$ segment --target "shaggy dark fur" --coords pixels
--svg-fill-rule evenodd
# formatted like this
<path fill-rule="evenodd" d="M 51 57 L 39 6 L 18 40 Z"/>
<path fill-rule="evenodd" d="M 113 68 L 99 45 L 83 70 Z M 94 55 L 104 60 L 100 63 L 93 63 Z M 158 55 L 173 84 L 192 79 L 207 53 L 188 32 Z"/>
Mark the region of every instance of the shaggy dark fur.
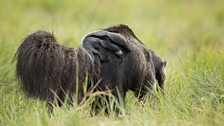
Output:
<path fill-rule="evenodd" d="M 161 59 L 155 52 L 151 50 L 146 48 L 142 42 L 140 41 L 129 27 L 125 25 L 120 25 L 116 26 L 103 29 L 104 35 L 101 35 L 103 31 L 98 31 L 94 32 L 87 36 L 88 37 L 96 36 L 102 40 L 108 41 L 102 37 L 113 38 L 109 36 L 114 33 L 123 37 L 124 41 L 117 40 L 116 42 L 110 41 L 118 45 L 123 54 L 122 58 L 117 58 L 114 52 L 109 51 L 105 51 L 103 47 L 96 49 L 100 52 L 103 52 L 104 57 L 107 57 L 108 62 L 102 62 L 100 70 L 102 79 L 100 83 L 97 87 L 97 90 L 104 91 L 109 89 L 114 96 L 121 102 L 125 104 L 124 99 L 128 90 L 132 90 L 139 99 L 140 100 L 144 100 L 144 96 L 148 94 L 155 98 L 156 92 L 156 88 L 155 81 L 157 80 L 160 87 L 163 92 L 164 88 L 165 74 L 165 70 L 166 62 L 161 60 Z M 92 43 L 96 43 L 99 41 L 83 41 L 82 44 L 84 48 L 89 49 L 87 45 L 95 45 Z M 101 98 L 99 97 L 96 101 L 102 105 Z M 113 108 L 114 110 L 119 111 L 115 105 Z M 106 96 L 102 96 L 104 97 L 109 98 Z M 90 38 L 86 40 L 91 40 Z M 106 102 L 110 102 L 109 100 Z M 107 113 L 107 107 L 106 110 Z"/>
<path fill-rule="evenodd" d="M 147 65 L 152 67 L 152 70 L 150 69 L 147 70 L 153 72 L 153 76 L 155 77 L 158 82 L 159 85 L 162 90 L 164 90 L 164 84 L 166 77 L 165 68 L 167 63 L 160 58 L 153 50 L 149 49 L 148 49 L 144 46 L 143 42 L 141 42 L 130 28 L 126 25 L 117 25 L 119 26 L 110 27 L 103 30 L 105 30 L 113 33 L 117 33 L 125 37 L 126 39 L 126 44 L 122 44 L 122 47 L 128 49 L 130 49 L 128 50 L 135 53 L 138 52 L 144 53 L 146 60 L 142 59 L 141 60 L 140 59 L 141 63 L 146 63 L 144 62 L 151 63 Z"/>
<path fill-rule="evenodd" d="M 75 49 L 63 46 L 57 44 L 54 36 L 50 33 L 43 31 L 36 32 L 26 37 L 22 44 L 17 51 L 17 64 L 16 68 L 17 76 L 21 82 L 23 88 L 28 95 L 28 96 L 32 96 L 51 102 L 55 99 L 55 93 L 58 97 L 59 101 L 65 101 L 65 94 L 68 93 L 70 99 L 73 95 L 78 94 L 80 103 L 84 95 L 83 88 L 83 84 L 87 78 L 88 84 L 88 89 L 95 85 L 97 81 L 101 80 L 96 90 L 104 91 L 109 89 L 115 97 L 121 96 L 121 100 L 125 100 L 126 91 L 131 90 L 135 93 L 135 95 L 141 99 L 148 93 L 155 94 L 156 92 L 155 80 L 157 79 L 159 86 L 163 89 L 165 79 L 165 75 L 164 71 L 166 63 L 161 60 L 152 50 L 146 48 L 129 27 L 125 25 L 119 25 L 104 29 L 100 31 L 94 32 L 86 36 L 86 38 L 91 37 L 97 38 L 101 41 L 101 46 L 95 46 L 96 48 L 91 51 L 93 46 L 89 46 L 97 44 L 94 38 L 94 42 L 83 41 L 82 46 Z M 104 46 L 102 43 L 110 42 L 116 45 Z M 120 56 L 119 47 L 122 52 L 122 57 L 118 58 L 118 53 Z M 108 62 L 102 62 L 101 59 L 103 59 L 106 58 Z M 76 89 L 76 82 L 78 82 L 78 89 Z M 94 53 L 96 49 L 99 52 Z M 114 48 L 110 50 L 111 46 Z M 109 47 L 109 49 L 105 49 Z"/>
<path fill-rule="evenodd" d="M 16 70 L 17 76 L 21 82 L 23 88 L 26 93 L 30 96 L 36 97 L 46 101 L 53 102 L 56 93 L 60 102 L 65 100 L 65 94 L 69 92 L 69 98 L 76 93 L 76 87 L 78 87 L 78 92 L 79 100 L 80 102 L 84 94 L 83 93 L 83 84 L 88 75 L 88 85 L 99 80 L 99 72 L 98 74 L 99 69 L 98 64 L 96 59 L 94 63 L 89 55 L 86 50 L 80 47 L 76 49 L 63 46 L 57 44 L 55 37 L 51 33 L 43 31 L 38 31 L 26 37 L 25 39 L 19 48 L 17 52 L 17 61 Z M 76 86 L 76 82 L 78 82 L 78 86 Z"/>
<path fill-rule="evenodd" d="M 129 27 L 125 25 L 120 25 L 111 27 L 104 29 L 106 31 L 119 34 L 125 38 L 127 43 L 121 45 L 129 49 L 129 52 L 125 54 L 124 58 L 117 58 L 112 52 L 108 52 L 104 53 L 109 59 L 110 63 L 101 63 L 101 76 L 103 77 L 101 82 L 99 85 L 100 89 L 103 90 L 110 89 L 115 96 L 118 97 L 118 91 L 124 101 L 127 90 L 132 90 L 141 100 L 147 93 L 156 95 L 156 86 L 155 84 L 156 78 L 160 87 L 163 89 L 165 78 L 165 71 L 164 73 L 166 62 L 161 60 L 153 50 L 147 49 L 141 41 L 140 41 Z M 121 48 L 122 52 L 126 52 L 125 50 Z"/>

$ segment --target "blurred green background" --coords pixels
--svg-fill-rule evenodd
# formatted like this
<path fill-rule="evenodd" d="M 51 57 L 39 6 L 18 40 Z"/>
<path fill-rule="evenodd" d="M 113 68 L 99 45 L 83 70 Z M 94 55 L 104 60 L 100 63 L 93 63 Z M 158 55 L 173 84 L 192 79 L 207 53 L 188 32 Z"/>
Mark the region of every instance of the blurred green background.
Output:
<path fill-rule="evenodd" d="M 224 111 L 224 1 L 220 0 L 142 0 L 135 1 L 129 0 L 43 0 L 0 0 L 0 103 L 0 125 L 56 125 L 60 126 L 67 125 L 127 125 L 129 126 L 144 125 L 224 125 Z M 76 107 L 69 109 L 58 108 L 53 116 L 49 117 L 45 109 L 43 102 L 36 100 L 28 99 L 19 88 L 15 75 L 15 61 L 12 60 L 17 49 L 25 37 L 30 33 L 41 29 L 49 31 L 54 33 L 59 43 L 75 47 L 79 46 L 83 36 L 89 32 L 102 28 L 122 23 L 129 26 L 146 46 L 157 52 L 160 56 L 168 62 L 167 68 L 166 97 L 159 97 L 159 102 L 153 107 L 149 103 L 142 107 L 134 99 L 131 93 L 126 100 L 127 104 L 126 115 L 120 118 L 111 116 L 107 117 L 102 115 L 91 117 L 86 109 Z"/>

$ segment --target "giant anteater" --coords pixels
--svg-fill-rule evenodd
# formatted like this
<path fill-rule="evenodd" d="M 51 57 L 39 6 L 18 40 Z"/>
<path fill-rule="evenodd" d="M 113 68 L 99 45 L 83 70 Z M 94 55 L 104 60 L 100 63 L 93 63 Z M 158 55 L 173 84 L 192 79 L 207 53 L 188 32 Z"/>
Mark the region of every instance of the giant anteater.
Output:
<path fill-rule="evenodd" d="M 67 94 L 70 99 L 73 95 L 78 95 L 78 102 L 82 101 L 84 94 L 83 86 L 87 78 L 87 91 L 96 85 L 96 90 L 104 91 L 109 89 L 115 97 L 121 96 L 124 101 L 127 90 L 132 90 L 141 100 L 145 95 L 156 91 L 155 80 L 157 79 L 159 85 L 163 90 L 165 78 L 164 69 L 165 71 L 166 62 L 161 60 L 156 54 L 155 52 L 145 47 L 143 43 L 140 41 L 129 27 L 125 25 L 117 25 L 90 33 L 83 38 L 81 46 L 75 49 L 70 47 L 63 46 L 58 44 L 53 34 L 45 31 L 38 31 L 31 34 L 26 37 L 18 49 L 16 54 L 17 58 L 16 72 L 19 79 L 24 90 L 28 95 L 47 101 L 51 103 L 56 99 L 62 104 L 66 98 Z"/>

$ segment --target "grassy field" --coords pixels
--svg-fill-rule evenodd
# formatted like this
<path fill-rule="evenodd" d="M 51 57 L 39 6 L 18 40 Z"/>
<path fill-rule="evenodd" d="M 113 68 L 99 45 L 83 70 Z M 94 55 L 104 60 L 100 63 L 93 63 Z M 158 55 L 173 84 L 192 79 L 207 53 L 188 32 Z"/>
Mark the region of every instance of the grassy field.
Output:
<path fill-rule="evenodd" d="M 88 126 L 102 126 L 106 125 L 127 126 L 146 126 L 151 125 L 155 126 L 159 125 L 172 126 L 186 125 L 201 126 L 211 125 L 213 126 L 224 125 L 224 3 L 220 0 L 154 0 L 141 0 L 137 1 L 123 0 L 84 0 L 80 1 L 64 0 L 0 0 L 0 126 L 31 126 L 35 125 L 40 126 L 71 126 L 75 125 Z M 32 99 L 26 97 L 19 87 L 15 74 L 15 64 L 12 60 L 17 49 L 25 36 L 34 31 L 41 29 L 54 32 L 60 44 L 64 44 L 75 47 L 79 46 L 81 38 L 88 32 L 101 28 L 122 23 L 129 25 L 140 39 L 144 42 L 147 47 L 153 49 L 164 59 L 168 62 L 167 69 L 166 93 L 164 97 L 158 96 L 158 102 L 153 106 L 149 101 L 143 106 L 135 99 L 131 92 L 127 95 L 125 113 L 122 117 L 98 115 L 91 117 L 89 107 L 79 107 L 75 106 L 71 108 L 56 108 L 53 115 L 49 116 L 44 102 Z"/>

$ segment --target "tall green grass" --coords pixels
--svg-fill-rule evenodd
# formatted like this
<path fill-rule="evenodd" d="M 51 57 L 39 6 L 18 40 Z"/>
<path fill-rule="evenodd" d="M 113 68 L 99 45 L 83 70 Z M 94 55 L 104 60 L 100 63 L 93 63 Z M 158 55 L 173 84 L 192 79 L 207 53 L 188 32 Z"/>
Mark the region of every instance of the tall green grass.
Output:
<path fill-rule="evenodd" d="M 69 125 L 119 125 L 123 126 L 162 125 L 197 125 L 201 126 L 212 125 L 218 125 L 222 126 L 224 123 L 224 32 L 224 2 L 217 0 L 208 0 L 186 1 L 172 0 L 168 1 L 164 0 L 145 0 L 135 1 L 123 0 L 125 1 L 116 0 L 112 1 L 100 0 L 91 1 L 87 0 L 80 1 L 64 0 L 40 0 L 36 1 L 22 0 L 0 0 L 0 106 L 0 125 L 24 126 L 35 125 L 39 126 L 52 125 L 60 126 Z M 124 23 L 130 26 L 136 34 L 144 43 L 147 47 L 152 49 L 159 53 L 161 57 L 167 60 L 167 80 L 165 86 L 166 90 L 164 96 L 159 94 L 156 104 L 148 101 L 144 104 L 139 103 L 130 91 L 126 99 L 125 113 L 120 116 L 99 114 L 95 116 L 91 116 L 89 103 L 87 102 L 85 106 L 79 107 L 76 105 L 70 108 L 64 107 L 60 108 L 56 107 L 53 115 L 50 116 L 44 102 L 33 99 L 27 98 L 21 90 L 15 76 L 15 63 L 13 60 L 14 55 L 23 38 L 31 32 L 42 29 L 54 32 L 60 44 L 65 44 L 70 46 L 77 47 L 80 43 L 82 36 L 91 31 L 119 23 Z"/>

